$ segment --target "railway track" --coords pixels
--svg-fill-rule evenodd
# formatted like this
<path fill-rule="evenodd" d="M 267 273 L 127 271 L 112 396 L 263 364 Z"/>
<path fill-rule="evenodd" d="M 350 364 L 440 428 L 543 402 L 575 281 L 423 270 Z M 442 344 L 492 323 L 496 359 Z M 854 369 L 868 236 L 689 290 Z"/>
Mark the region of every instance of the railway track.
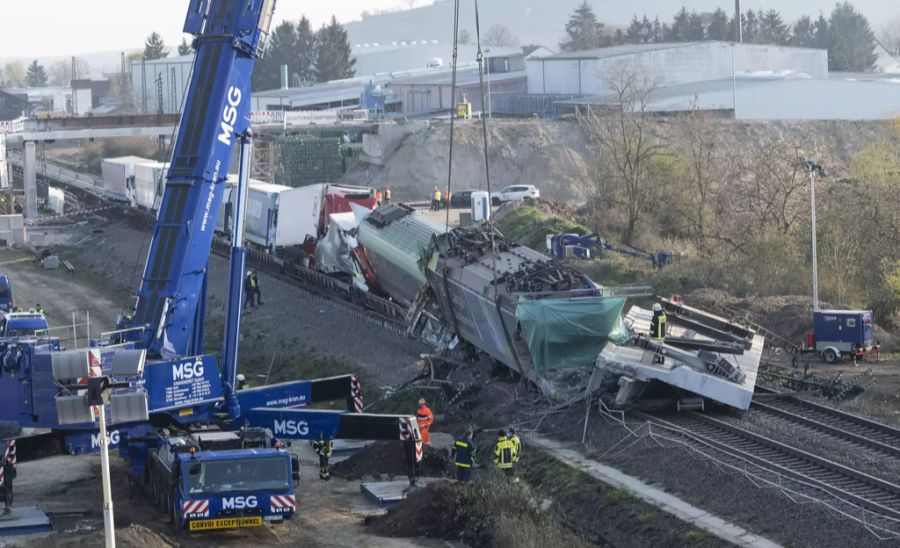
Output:
<path fill-rule="evenodd" d="M 356 289 L 352 285 L 317 271 L 303 267 L 295 263 L 287 262 L 255 249 L 247 249 L 246 259 L 255 268 L 292 285 L 297 286 L 318 297 L 330 301 L 337 307 L 364 320 L 403 335 L 407 334 L 406 309 L 394 302 Z M 230 244 L 225 240 L 215 237 L 212 247 L 212 252 L 226 259 L 230 256 L 229 252 Z"/>
<path fill-rule="evenodd" d="M 878 452 L 878 453 L 900 459 L 900 429 L 873 421 L 869 419 L 820 404 L 804 400 L 791 396 L 785 396 L 772 392 L 761 397 L 757 395 L 753 400 L 751 409 L 770 415 L 776 416 L 796 424 L 825 433 L 832 436 Z"/>
<path fill-rule="evenodd" d="M 742 462 L 796 481 L 844 502 L 889 519 L 896 524 L 900 522 L 900 485 L 877 478 L 813 454 L 709 416 L 694 412 L 683 413 L 673 420 L 640 412 L 631 412 L 632 415 L 685 436 L 690 444 L 728 455 L 733 462 Z"/>

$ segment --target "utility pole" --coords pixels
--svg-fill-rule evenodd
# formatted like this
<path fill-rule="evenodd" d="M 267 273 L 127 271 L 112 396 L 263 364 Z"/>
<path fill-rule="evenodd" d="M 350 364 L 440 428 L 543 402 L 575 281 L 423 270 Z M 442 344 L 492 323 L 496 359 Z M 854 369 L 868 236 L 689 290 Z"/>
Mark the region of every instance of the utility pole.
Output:
<path fill-rule="evenodd" d="M 735 13 L 734 17 L 735 25 L 735 33 L 736 43 L 741 44 L 742 42 L 742 28 L 741 13 L 740 0 L 735 0 Z"/>
<path fill-rule="evenodd" d="M 813 298 L 813 303 L 814 311 L 819 311 L 819 305 L 818 286 L 817 277 L 817 239 L 816 216 L 816 204 L 815 191 L 816 173 L 824 178 L 829 176 L 828 170 L 813 160 L 801 159 L 809 180 L 810 186 L 811 214 L 811 231 L 812 253 Z"/>

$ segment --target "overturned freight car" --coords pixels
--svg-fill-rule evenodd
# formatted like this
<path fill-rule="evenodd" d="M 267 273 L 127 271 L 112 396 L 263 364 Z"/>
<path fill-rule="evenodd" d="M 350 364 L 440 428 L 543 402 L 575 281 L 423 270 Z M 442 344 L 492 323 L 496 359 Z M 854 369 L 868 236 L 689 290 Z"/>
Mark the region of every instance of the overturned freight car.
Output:
<path fill-rule="evenodd" d="M 620 315 L 626 299 L 599 286 L 581 273 L 529 248 L 511 242 L 490 226 L 456 228 L 449 231 L 402 206 L 385 206 L 373 212 L 359 227 L 358 237 L 367 254 L 379 286 L 395 300 L 408 307 L 412 330 L 421 333 L 432 328 L 435 318 L 448 334 L 457 336 L 538 385 L 545 393 L 554 391 L 552 385 L 544 380 L 548 373 L 563 369 L 590 366 L 607 341 L 625 341 L 629 336 Z"/>

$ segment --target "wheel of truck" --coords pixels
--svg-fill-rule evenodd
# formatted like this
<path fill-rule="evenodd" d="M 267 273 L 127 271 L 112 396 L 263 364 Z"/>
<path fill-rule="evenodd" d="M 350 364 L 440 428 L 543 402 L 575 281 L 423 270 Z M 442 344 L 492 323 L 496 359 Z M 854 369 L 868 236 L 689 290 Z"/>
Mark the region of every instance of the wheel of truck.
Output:
<path fill-rule="evenodd" d="M 823 357 L 826 363 L 832 364 L 838 361 L 838 356 L 833 349 L 829 348 L 823 352 Z"/>

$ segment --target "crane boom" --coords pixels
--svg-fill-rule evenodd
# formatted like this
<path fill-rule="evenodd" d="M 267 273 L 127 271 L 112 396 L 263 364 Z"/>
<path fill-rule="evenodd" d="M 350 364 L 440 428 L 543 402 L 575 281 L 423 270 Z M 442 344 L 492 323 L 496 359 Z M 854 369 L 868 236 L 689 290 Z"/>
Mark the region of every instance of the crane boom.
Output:
<path fill-rule="evenodd" d="M 133 315 L 129 327 L 140 327 L 143 345 L 151 352 L 179 356 L 202 354 L 203 305 L 205 297 L 208 262 L 217 212 L 221 202 L 237 136 L 244 134 L 249 127 L 251 73 L 255 59 L 264 51 L 276 0 L 192 0 L 183 30 L 195 35 L 195 56 L 190 83 L 161 203 Z"/>

